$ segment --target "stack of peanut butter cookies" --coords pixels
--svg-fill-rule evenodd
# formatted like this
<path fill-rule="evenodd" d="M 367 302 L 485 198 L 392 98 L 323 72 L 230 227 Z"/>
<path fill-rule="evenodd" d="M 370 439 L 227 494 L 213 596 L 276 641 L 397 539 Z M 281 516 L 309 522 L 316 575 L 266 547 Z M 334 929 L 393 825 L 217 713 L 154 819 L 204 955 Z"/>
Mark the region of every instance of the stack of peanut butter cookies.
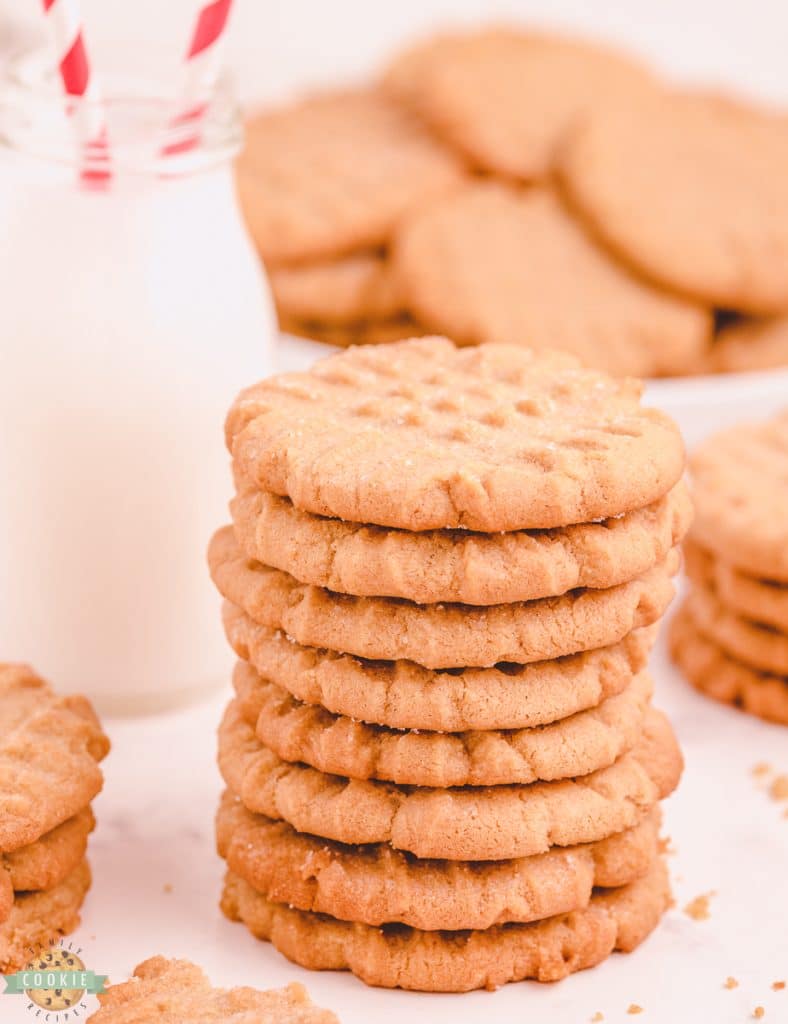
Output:
<path fill-rule="evenodd" d="M 659 802 L 677 786 L 683 761 L 670 725 L 652 706 L 647 656 L 672 593 L 678 546 L 691 520 L 681 437 L 667 416 L 639 405 L 639 385 L 582 368 L 572 355 L 501 345 L 459 349 L 445 339 L 431 338 L 374 348 L 356 348 L 317 364 L 310 372 L 270 378 L 239 395 L 226 424 L 237 489 L 230 526 L 217 532 L 208 552 L 212 576 L 224 599 L 224 625 L 238 661 L 234 697 L 219 728 L 219 765 L 227 787 L 217 818 L 218 847 L 229 868 L 221 907 L 292 959 L 312 969 L 349 969 L 372 985 L 455 992 L 527 978 L 554 980 L 636 946 L 656 924 L 670 900 L 667 872 L 658 851 Z"/>
<path fill-rule="evenodd" d="M 25 964 L 36 947 L 74 929 L 79 922 L 79 910 L 90 884 L 90 873 L 85 856 L 87 841 L 95 823 L 89 804 L 103 786 L 99 763 L 110 747 L 88 702 L 82 697 L 60 698 L 25 665 L 0 664 L 0 972 L 13 972 Z"/>
<path fill-rule="evenodd" d="M 696 688 L 723 702 L 731 703 L 766 719 L 788 724 L 788 522 L 784 513 L 788 499 L 788 410 L 769 421 L 736 426 L 712 437 L 695 452 L 691 461 L 697 516 L 686 551 L 686 564 L 691 583 L 690 594 L 671 625 L 671 647 L 676 662 Z"/>

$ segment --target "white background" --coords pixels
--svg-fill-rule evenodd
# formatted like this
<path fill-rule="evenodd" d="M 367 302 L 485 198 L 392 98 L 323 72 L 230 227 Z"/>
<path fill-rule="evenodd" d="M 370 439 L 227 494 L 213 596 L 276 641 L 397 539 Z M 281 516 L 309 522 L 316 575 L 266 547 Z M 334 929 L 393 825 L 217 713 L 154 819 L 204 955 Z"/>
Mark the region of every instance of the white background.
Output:
<path fill-rule="evenodd" d="M 729 85 L 788 104 L 788 6 L 779 0 L 718 0 L 486 0 L 236 0 L 230 27 L 229 55 L 240 76 L 244 97 L 258 99 L 321 83 L 368 75 L 401 42 L 440 25 L 489 19 L 516 19 L 561 27 L 627 45 L 653 60 L 663 71 L 692 80 Z M 88 37 L 100 66 L 104 39 L 121 40 L 145 54 L 156 39 L 156 49 L 175 62 L 185 46 L 198 4 L 190 0 L 83 0 Z M 31 31 L 39 22 L 40 0 L 0 0 L 0 13 Z"/>
<path fill-rule="evenodd" d="M 269 986 L 303 979 L 316 1000 L 336 1010 L 344 1024 L 399 1024 L 406 1019 L 441 1024 L 504 1020 L 532 1024 L 580 1024 L 601 1010 L 610 1024 L 733 1024 L 748 1021 L 756 1004 L 766 1006 L 765 1024 L 788 1022 L 788 991 L 772 993 L 771 982 L 788 976 L 788 820 L 751 775 L 752 764 L 766 760 L 788 773 L 788 732 L 716 706 L 695 695 L 659 655 L 654 666 L 658 702 L 672 714 L 687 757 L 683 786 L 668 805 L 666 828 L 679 852 L 670 862 L 679 904 L 644 948 L 556 986 L 515 985 L 494 994 L 445 997 L 371 991 L 346 975 L 307 975 L 221 918 L 217 909 L 222 867 L 213 853 L 212 818 L 221 784 L 214 764 L 215 732 L 222 701 L 156 719 L 107 723 L 115 748 L 106 766 L 107 787 L 97 807 L 100 826 L 93 843 L 94 885 L 77 938 L 90 968 L 122 980 L 139 960 L 155 953 L 191 957 L 205 966 L 215 983 Z M 505 15 L 562 25 L 633 46 L 671 74 L 733 86 L 788 104 L 788 7 L 780 3 L 647 2 L 470 2 L 466 0 L 339 0 L 290 0 L 278 3 L 239 0 L 233 19 L 229 51 L 247 101 L 258 101 L 312 85 L 364 76 L 399 42 L 446 21 Z M 175 62 L 187 39 L 196 4 L 182 0 L 85 0 L 88 27 L 99 66 L 103 39 L 121 39 L 144 55 L 153 36 L 157 50 Z M 39 25 L 37 1 L 0 0 L 0 47 L 9 39 L 8 17 L 32 35 Z M 694 922 L 680 911 L 689 899 L 714 889 L 709 922 Z M 0 999 L 0 1020 L 6 1024 L 33 1020 L 22 1004 Z M 633 1001 L 646 1009 L 642 1017 L 627 1016 L 626 1009 Z M 742 983 L 734 992 L 721 987 L 730 973 Z"/>

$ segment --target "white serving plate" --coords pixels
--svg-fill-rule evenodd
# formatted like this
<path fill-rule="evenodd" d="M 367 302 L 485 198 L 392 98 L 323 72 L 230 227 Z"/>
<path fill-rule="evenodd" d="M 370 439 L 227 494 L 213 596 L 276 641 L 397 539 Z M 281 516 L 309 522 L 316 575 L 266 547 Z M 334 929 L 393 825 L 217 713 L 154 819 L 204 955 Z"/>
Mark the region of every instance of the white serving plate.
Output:
<path fill-rule="evenodd" d="M 777 370 L 654 380 L 648 382 L 646 388 L 646 403 L 659 407 L 674 417 L 681 429 L 688 447 L 692 448 L 707 435 L 725 427 L 746 421 L 763 419 L 788 406 L 788 367 Z"/>

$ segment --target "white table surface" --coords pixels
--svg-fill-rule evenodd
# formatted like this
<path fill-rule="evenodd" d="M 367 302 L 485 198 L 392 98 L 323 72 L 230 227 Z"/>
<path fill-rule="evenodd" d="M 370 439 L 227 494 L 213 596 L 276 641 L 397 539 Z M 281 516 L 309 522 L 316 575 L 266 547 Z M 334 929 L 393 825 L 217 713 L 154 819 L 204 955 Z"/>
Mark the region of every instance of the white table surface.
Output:
<path fill-rule="evenodd" d="M 152 717 L 104 720 L 114 748 L 105 764 L 106 786 L 95 806 L 99 823 L 89 851 L 95 878 L 75 940 L 88 967 L 117 981 L 126 978 L 138 962 L 156 953 L 193 959 L 204 967 L 215 984 L 275 987 L 297 979 L 306 984 L 316 1002 L 334 1009 L 344 1024 L 402 1024 L 467 1024 L 503 1020 L 526 1024 L 583 1024 L 600 1010 L 607 1024 L 637 1020 L 654 1024 L 734 1024 L 751 1020 L 755 1006 L 765 1007 L 765 1024 L 788 1023 L 788 990 L 771 991 L 772 982 L 788 978 L 788 802 L 778 803 L 767 794 L 769 778 L 754 777 L 753 766 L 763 762 L 788 775 L 788 729 L 764 723 L 697 695 L 668 662 L 662 641 L 652 658 L 657 703 L 671 715 L 686 757 L 686 770 L 679 790 L 666 804 L 665 832 L 678 852 L 669 859 L 677 904 L 650 939 L 631 956 L 614 955 L 607 963 L 554 985 L 516 983 L 494 993 L 442 996 L 369 989 L 348 974 L 307 972 L 287 962 L 271 946 L 253 939 L 243 926 L 225 921 L 218 909 L 223 866 L 214 851 L 213 817 L 222 786 L 215 763 L 216 728 L 231 691 L 229 685 L 206 704 Z M 766 413 L 784 391 L 784 374 L 746 384 L 741 379 L 709 383 L 689 382 L 677 389 L 658 385 L 649 395 L 676 415 L 687 433 L 695 433 L 699 414 L 706 429 L 725 420 Z M 300 368 L 329 348 L 292 339 L 277 350 L 279 369 Z M 34 1019 L 21 999 L 0 999 L 0 1023 L 23 1024 Z M 690 900 L 711 890 L 710 919 L 696 922 L 681 910 Z M 741 983 L 732 991 L 722 987 L 729 974 Z M 644 1008 L 636 1018 L 626 1012 L 632 1002 Z M 227 680 L 233 660 L 228 652 Z"/>
<path fill-rule="evenodd" d="M 228 923 L 217 910 L 223 868 L 214 851 L 212 819 L 222 785 L 215 764 L 215 731 L 230 688 L 201 706 L 155 717 L 105 722 L 114 749 L 106 762 L 106 789 L 95 804 L 99 823 L 89 851 L 95 879 L 76 938 L 88 967 L 117 981 L 126 978 L 138 961 L 157 953 L 192 959 L 205 967 L 215 984 L 275 987 L 296 979 L 305 983 L 316 1001 L 335 1010 L 344 1024 L 401 1024 L 402 1020 L 446 1024 L 504 1020 L 542 1024 L 580 1024 L 600 1010 L 609 1024 L 634 1020 L 626 1011 L 632 1002 L 645 1008 L 638 1020 L 663 1024 L 732 1024 L 747 1021 L 757 1004 L 766 1007 L 765 1024 L 788 1021 L 788 990 L 772 992 L 771 982 L 788 978 L 788 817 L 751 770 L 758 761 L 788 773 L 788 732 L 702 698 L 682 681 L 658 649 L 652 664 L 657 683 L 656 701 L 671 715 L 685 752 L 687 768 L 679 791 L 666 804 L 666 830 L 678 852 L 669 859 L 677 902 L 654 935 L 633 955 L 614 955 L 606 964 L 553 985 L 518 983 L 492 993 L 440 996 L 370 989 L 346 973 L 310 973 L 288 963 L 270 945 L 254 940 L 242 926 Z M 680 909 L 692 898 L 712 890 L 709 921 L 694 921 Z M 0 1001 L 2 1024 L 24 1024 L 32 1019 L 21 1001 Z M 728 974 L 737 977 L 741 986 L 731 992 L 722 987 Z"/>

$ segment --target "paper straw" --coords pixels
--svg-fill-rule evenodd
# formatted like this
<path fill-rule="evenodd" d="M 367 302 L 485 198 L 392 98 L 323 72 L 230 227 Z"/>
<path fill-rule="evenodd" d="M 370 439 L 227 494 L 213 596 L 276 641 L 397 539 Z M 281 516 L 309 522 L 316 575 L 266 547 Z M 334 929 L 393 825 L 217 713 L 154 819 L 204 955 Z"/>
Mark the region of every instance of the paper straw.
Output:
<path fill-rule="evenodd" d="M 84 38 L 81 13 L 78 0 L 42 0 L 44 9 L 57 50 L 59 73 L 66 95 L 79 101 L 76 122 L 79 142 L 84 149 L 81 175 L 84 180 L 105 181 L 110 177 L 107 131 L 99 94 L 91 69 Z"/>
<path fill-rule="evenodd" d="M 202 6 L 197 17 L 185 59 L 184 79 L 178 103 L 178 112 L 170 123 L 170 130 L 179 136 L 164 147 L 163 154 L 169 156 L 192 150 L 199 144 L 201 133 L 199 124 L 209 104 L 221 65 L 221 49 L 226 25 L 233 0 L 214 0 Z"/>

